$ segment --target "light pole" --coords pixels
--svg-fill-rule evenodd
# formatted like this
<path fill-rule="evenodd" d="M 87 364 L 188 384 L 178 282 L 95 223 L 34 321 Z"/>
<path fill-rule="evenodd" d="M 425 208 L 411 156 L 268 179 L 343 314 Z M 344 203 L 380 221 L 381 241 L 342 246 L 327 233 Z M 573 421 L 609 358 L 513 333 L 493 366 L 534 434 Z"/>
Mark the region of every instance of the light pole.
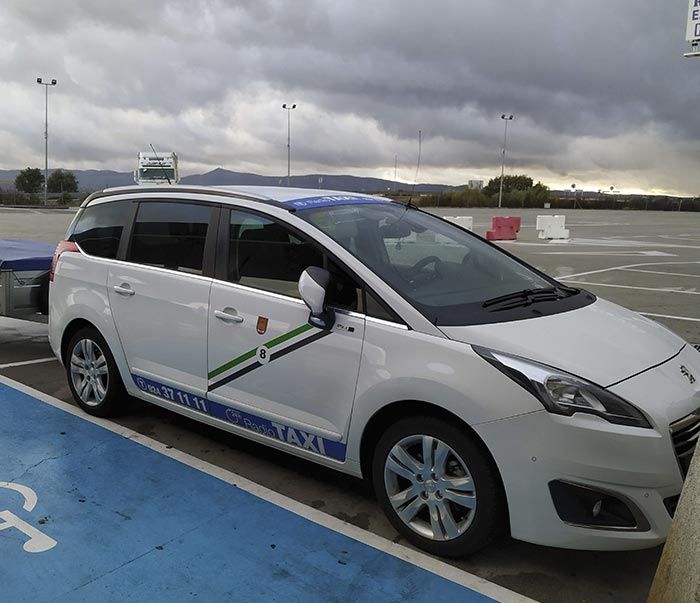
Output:
<path fill-rule="evenodd" d="M 287 179 L 287 186 L 290 187 L 291 163 L 291 156 L 290 133 L 290 117 L 291 111 L 298 106 L 295 104 L 290 104 L 284 103 L 281 107 L 287 111 L 287 151 L 288 166 Z"/>
<path fill-rule="evenodd" d="M 504 136 L 504 140 L 502 152 L 502 170 L 501 174 L 499 196 L 498 207 L 501 208 L 502 204 L 503 185 L 506 153 L 507 137 L 508 123 L 514 119 L 514 115 L 502 114 L 501 118 L 505 123 Z"/>
<path fill-rule="evenodd" d="M 45 162 L 45 167 L 44 174 L 45 178 L 44 185 L 44 205 L 47 205 L 48 172 L 48 90 L 49 86 L 54 86 L 58 83 L 56 79 L 45 82 L 40 77 L 36 80 L 38 84 L 45 86 Z"/>
<path fill-rule="evenodd" d="M 395 154 L 394 177 L 394 190 L 395 194 L 397 190 L 397 178 L 398 160 L 398 156 L 399 155 Z"/>

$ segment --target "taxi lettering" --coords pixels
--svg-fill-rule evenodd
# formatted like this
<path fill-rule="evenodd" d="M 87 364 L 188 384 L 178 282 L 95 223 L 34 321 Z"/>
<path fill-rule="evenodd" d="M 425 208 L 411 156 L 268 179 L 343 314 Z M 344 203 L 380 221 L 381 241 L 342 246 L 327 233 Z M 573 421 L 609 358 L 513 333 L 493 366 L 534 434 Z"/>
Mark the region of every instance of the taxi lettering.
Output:
<path fill-rule="evenodd" d="M 278 423 L 272 422 L 272 426 L 276 429 L 278 439 L 306 450 L 320 454 L 326 455 L 324 441 L 321 437 L 298 430 Z"/>

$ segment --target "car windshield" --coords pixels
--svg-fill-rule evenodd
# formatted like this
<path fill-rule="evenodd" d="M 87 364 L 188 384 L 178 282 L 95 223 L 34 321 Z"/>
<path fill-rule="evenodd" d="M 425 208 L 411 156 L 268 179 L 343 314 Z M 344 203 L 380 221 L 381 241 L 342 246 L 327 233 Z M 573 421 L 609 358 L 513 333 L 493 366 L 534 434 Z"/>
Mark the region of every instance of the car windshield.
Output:
<path fill-rule="evenodd" d="M 359 259 L 437 325 L 471 324 L 515 319 L 484 315 L 490 311 L 483 303 L 516 292 L 551 288 L 558 283 L 546 278 L 470 233 L 427 213 L 395 203 L 349 205 L 300 211 L 299 215 L 328 235 Z"/>

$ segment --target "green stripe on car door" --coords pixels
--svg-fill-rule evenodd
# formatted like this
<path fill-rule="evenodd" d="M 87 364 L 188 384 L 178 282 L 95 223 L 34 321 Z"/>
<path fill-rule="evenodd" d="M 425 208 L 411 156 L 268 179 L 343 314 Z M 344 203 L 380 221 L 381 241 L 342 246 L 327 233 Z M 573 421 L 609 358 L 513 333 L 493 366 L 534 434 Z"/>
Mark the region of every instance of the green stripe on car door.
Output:
<path fill-rule="evenodd" d="M 208 373 L 208 378 L 211 379 L 252 358 L 256 356 L 258 347 L 256 347 L 237 357 L 227 362 L 219 367 Z M 263 344 L 266 348 L 270 349 L 295 337 L 313 328 L 310 324 L 305 324 Z"/>
<path fill-rule="evenodd" d="M 238 365 L 239 364 L 256 356 L 256 352 L 257 348 L 255 348 L 238 357 L 233 359 L 222 365 L 208 374 L 208 378 L 210 379 Z"/>
<path fill-rule="evenodd" d="M 264 344 L 266 348 L 270 349 L 281 343 L 282 343 L 313 328 L 310 324 L 305 324 Z"/>

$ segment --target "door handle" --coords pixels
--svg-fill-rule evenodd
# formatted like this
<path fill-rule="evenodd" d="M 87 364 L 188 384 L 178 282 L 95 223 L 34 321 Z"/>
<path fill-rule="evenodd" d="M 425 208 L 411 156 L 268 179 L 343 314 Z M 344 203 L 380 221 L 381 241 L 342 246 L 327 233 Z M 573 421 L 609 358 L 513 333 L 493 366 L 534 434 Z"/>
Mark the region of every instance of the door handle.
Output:
<path fill-rule="evenodd" d="M 114 291 L 119 294 L 125 296 L 133 296 L 135 293 L 135 291 L 125 284 L 121 285 L 117 285 L 113 287 Z"/>
<path fill-rule="evenodd" d="M 214 313 L 215 317 L 225 322 L 241 323 L 245 320 L 241 315 L 233 314 L 220 310 L 215 310 Z"/>

